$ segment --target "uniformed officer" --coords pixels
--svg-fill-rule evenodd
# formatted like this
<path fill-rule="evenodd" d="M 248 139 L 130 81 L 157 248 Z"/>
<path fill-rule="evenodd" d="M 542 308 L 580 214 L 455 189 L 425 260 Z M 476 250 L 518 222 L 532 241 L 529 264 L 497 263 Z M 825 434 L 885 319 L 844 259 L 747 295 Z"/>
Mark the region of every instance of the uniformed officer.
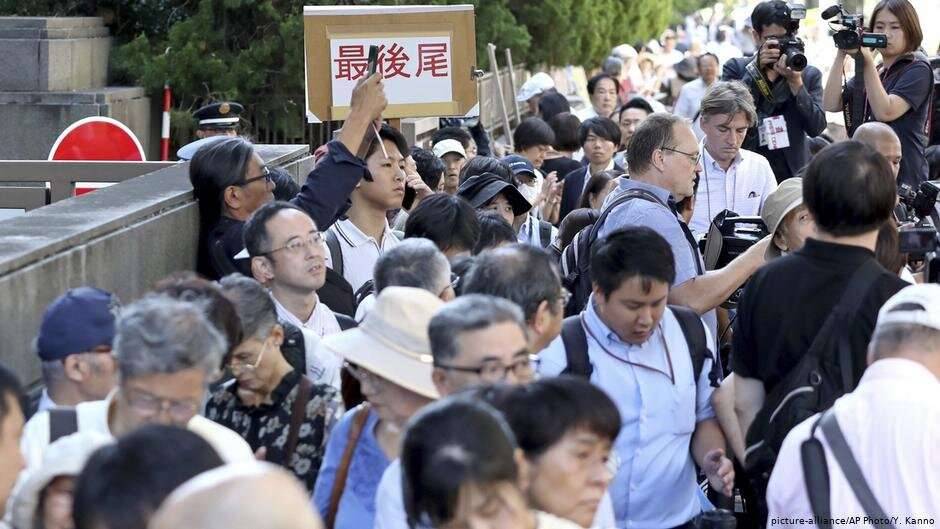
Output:
<path fill-rule="evenodd" d="M 205 105 L 192 114 L 197 123 L 196 135 L 198 139 L 180 148 L 177 153 L 178 160 L 190 160 L 197 150 L 205 146 L 225 138 L 237 136 L 240 122 L 240 116 L 244 111 L 244 106 L 236 102 L 225 101 Z"/>

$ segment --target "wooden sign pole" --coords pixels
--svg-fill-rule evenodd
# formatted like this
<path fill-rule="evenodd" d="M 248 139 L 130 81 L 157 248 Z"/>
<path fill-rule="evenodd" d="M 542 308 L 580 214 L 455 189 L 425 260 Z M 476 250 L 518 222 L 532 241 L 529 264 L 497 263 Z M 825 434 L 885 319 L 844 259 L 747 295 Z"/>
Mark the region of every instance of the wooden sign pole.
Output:
<path fill-rule="evenodd" d="M 515 97 L 517 91 L 515 81 L 514 65 L 513 62 L 510 48 L 506 48 L 505 51 L 507 66 L 509 70 L 509 80 L 512 97 L 513 107 L 517 127 L 521 122 L 521 115 L 519 105 Z"/>
<path fill-rule="evenodd" d="M 506 136 L 507 143 L 510 147 L 511 152 L 515 151 L 512 139 L 512 130 L 509 119 L 501 81 L 495 53 L 496 47 L 493 43 L 488 43 L 487 46 L 490 63 L 497 87 L 501 111 L 502 119 L 504 126 L 504 132 Z"/>

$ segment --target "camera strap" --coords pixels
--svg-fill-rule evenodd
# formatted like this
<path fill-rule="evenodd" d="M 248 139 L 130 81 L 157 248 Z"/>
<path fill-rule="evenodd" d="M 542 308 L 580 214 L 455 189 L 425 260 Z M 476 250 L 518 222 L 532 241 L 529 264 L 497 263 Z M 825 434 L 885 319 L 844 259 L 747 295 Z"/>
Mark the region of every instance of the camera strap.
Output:
<path fill-rule="evenodd" d="M 755 55 L 755 59 L 747 64 L 746 71 L 751 75 L 763 97 L 773 104 L 775 101 L 769 81 L 763 73 L 755 64 L 759 56 L 759 52 Z"/>

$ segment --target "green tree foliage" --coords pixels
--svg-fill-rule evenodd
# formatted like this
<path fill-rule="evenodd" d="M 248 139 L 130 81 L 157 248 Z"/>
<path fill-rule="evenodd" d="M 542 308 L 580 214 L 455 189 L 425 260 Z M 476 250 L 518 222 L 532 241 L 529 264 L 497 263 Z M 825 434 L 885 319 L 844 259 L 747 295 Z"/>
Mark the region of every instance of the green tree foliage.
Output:
<path fill-rule="evenodd" d="M 115 83 L 140 84 L 156 98 L 166 81 L 174 88 L 175 105 L 179 118 L 210 99 L 232 98 L 245 103 L 255 125 L 275 129 L 289 137 L 300 136 L 303 101 L 303 5 L 344 3 L 401 5 L 416 4 L 474 4 L 477 36 L 477 65 L 488 70 L 487 43 L 492 42 L 499 48 L 498 61 L 503 64 L 503 48 L 511 48 L 515 62 L 533 65 L 599 64 L 613 45 L 656 37 L 666 26 L 674 12 L 697 9 L 705 0 L 385 0 L 121 0 L 0 0 L 0 13 L 41 16 L 102 16 L 111 28 L 115 41 L 111 62 L 112 78 Z M 174 136 L 182 142 L 190 133 L 190 119 L 174 119 Z"/>

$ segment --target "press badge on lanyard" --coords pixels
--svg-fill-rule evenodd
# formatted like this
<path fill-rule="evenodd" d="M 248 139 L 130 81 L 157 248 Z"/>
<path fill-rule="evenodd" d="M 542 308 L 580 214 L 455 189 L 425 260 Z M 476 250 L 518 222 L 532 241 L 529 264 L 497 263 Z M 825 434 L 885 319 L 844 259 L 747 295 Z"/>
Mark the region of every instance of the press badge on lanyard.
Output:
<path fill-rule="evenodd" d="M 765 146 L 770 150 L 775 150 L 789 147 L 789 141 L 787 131 L 787 126 L 783 116 L 779 115 L 763 119 L 758 129 L 760 146 Z"/>

